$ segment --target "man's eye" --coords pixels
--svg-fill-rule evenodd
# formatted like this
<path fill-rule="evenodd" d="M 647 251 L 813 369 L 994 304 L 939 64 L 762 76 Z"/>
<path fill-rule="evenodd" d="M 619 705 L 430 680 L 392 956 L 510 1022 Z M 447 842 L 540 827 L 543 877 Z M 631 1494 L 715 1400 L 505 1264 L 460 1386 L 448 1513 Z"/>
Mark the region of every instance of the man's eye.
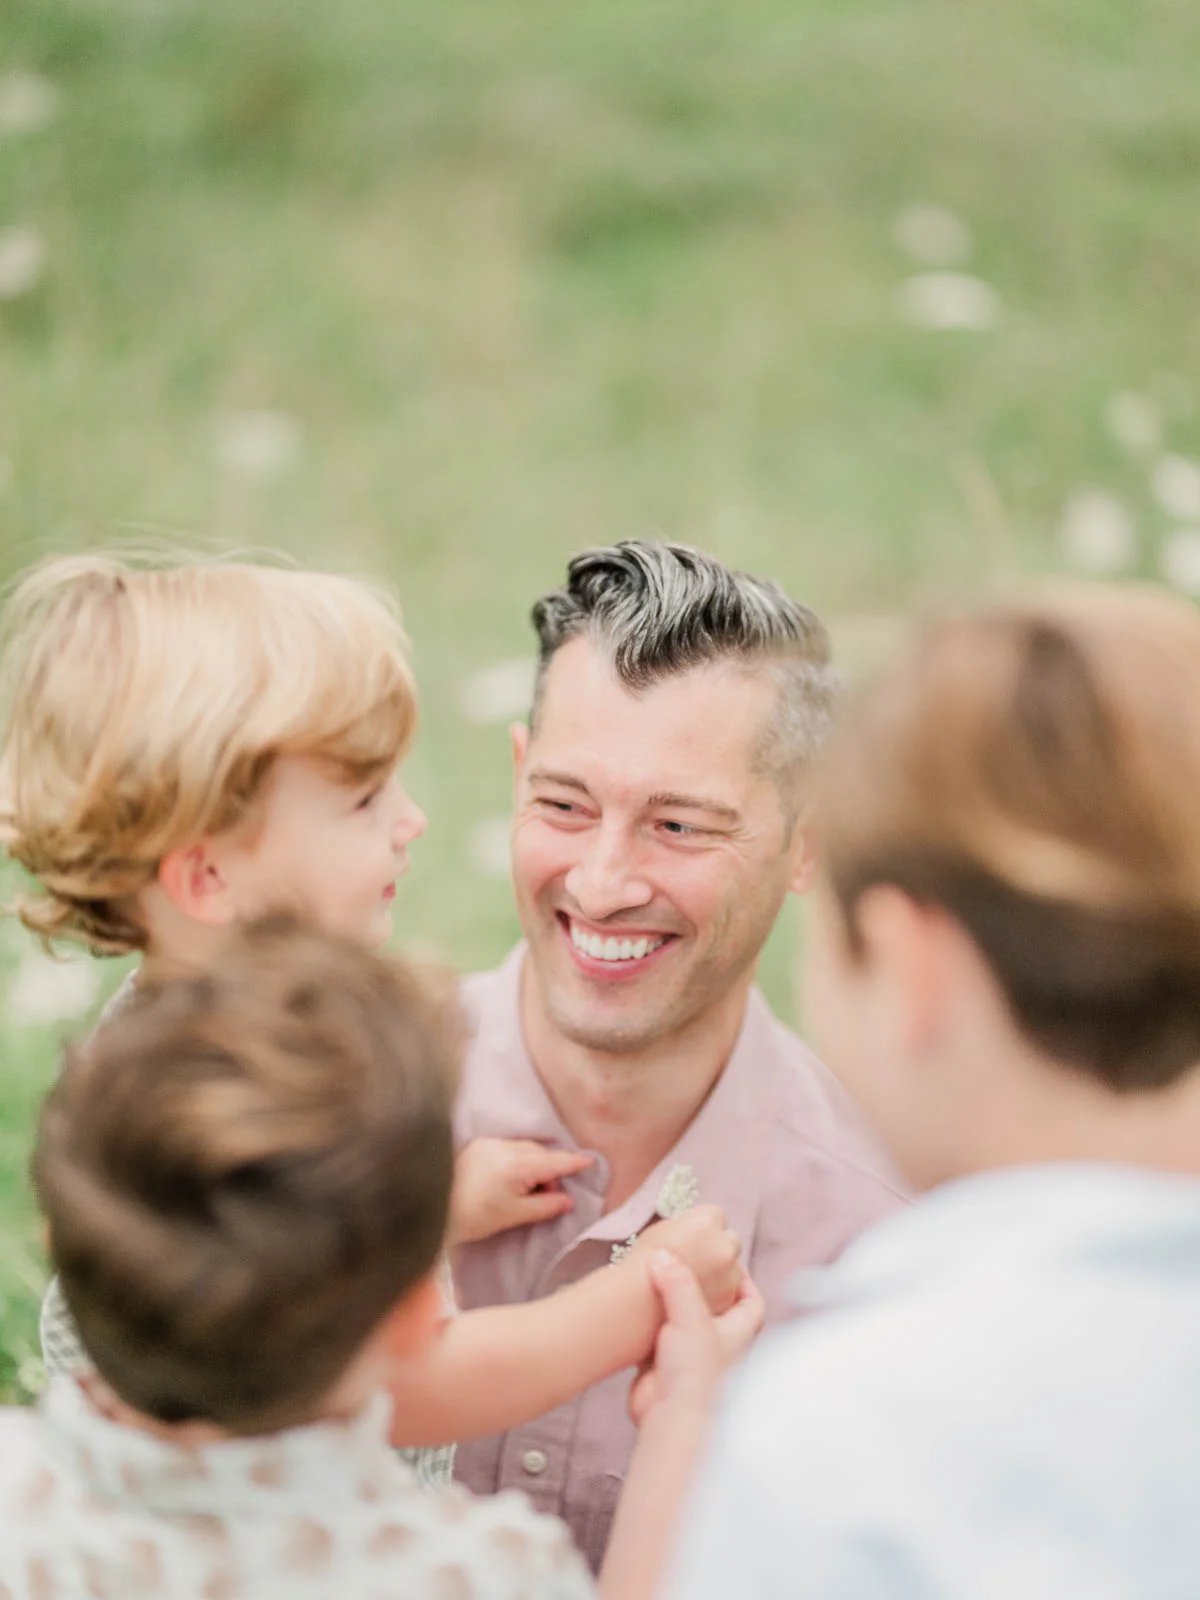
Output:
<path fill-rule="evenodd" d="M 559 800 L 542 797 L 538 802 L 542 807 L 558 814 L 572 814 L 576 809 L 573 803 Z"/>
<path fill-rule="evenodd" d="M 705 830 L 694 826 L 671 820 L 666 820 L 660 825 L 674 837 L 684 838 L 698 836 Z"/>

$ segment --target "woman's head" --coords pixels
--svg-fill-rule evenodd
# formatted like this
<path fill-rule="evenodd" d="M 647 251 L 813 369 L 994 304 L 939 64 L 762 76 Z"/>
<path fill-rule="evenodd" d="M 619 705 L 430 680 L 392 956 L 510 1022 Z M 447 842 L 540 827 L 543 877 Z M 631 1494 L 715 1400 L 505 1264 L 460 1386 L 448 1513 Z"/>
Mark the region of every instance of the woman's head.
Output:
<path fill-rule="evenodd" d="M 821 1041 L 871 1108 L 888 1124 L 902 1092 L 862 1064 L 865 1051 L 880 1065 L 908 1040 L 948 1039 L 951 1013 L 977 1043 L 960 1065 L 960 1083 L 967 1083 L 997 1030 L 1065 1077 L 1115 1098 L 1169 1091 L 1200 1061 L 1200 780 L 1200 616 L 1182 601 L 1149 590 L 1056 590 L 927 627 L 899 662 L 860 696 L 829 751 L 819 801 L 825 889 L 811 997 Z M 877 1018 L 878 1039 L 863 1035 L 885 993 L 905 1017 Z"/>

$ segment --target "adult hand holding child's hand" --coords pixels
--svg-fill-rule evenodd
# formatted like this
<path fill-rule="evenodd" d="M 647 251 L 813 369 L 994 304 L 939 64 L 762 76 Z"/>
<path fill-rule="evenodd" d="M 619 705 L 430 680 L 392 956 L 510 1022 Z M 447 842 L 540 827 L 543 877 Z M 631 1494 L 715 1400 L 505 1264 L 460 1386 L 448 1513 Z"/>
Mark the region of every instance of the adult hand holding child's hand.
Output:
<path fill-rule="evenodd" d="M 653 1281 L 663 1301 L 665 1318 L 652 1360 L 643 1366 L 632 1384 L 627 1408 L 635 1425 L 641 1427 L 650 1412 L 662 1403 L 692 1404 L 707 1407 L 724 1371 L 744 1354 L 764 1326 L 765 1308 L 761 1295 L 747 1272 L 742 1268 L 737 1296 L 732 1306 L 720 1316 L 699 1317 L 693 1286 L 681 1286 L 677 1280 L 688 1276 L 676 1261 L 674 1274 L 667 1268 L 665 1252 L 661 1260 L 657 1254 L 651 1266 Z"/>
<path fill-rule="evenodd" d="M 717 1205 L 706 1204 L 697 1206 L 679 1216 L 653 1224 L 642 1233 L 629 1251 L 630 1257 L 644 1257 L 660 1251 L 670 1252 L 692 1272 L 709 1310 L 717 1317 L 728 1311 L 737 1301 L 743 1276 L 740 1241 L 735 1233 L 727 1227 L 724 1213 Z"/>
<path fill-rule="evenodd" d="M 531 1140 L 482 1137 L 468 1142 L 457 1156 L 451 1205 L 450 1240 L 452 1245 L 474 1242 L 512 1228 L 551 1220 L 572 1210 L 573 1201 L 561 1187 L 561 1180 L 594 1164 L 594 1155 L 555 1149 Z"/>

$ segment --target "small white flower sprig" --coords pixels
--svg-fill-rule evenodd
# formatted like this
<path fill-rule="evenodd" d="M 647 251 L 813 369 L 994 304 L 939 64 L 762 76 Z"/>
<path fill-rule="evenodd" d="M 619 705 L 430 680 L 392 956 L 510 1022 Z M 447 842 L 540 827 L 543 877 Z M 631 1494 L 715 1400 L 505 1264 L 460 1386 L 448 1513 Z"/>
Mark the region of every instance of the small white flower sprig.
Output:
<path fill-rule="evenodd" d="M 680 1216 L 693 1208 L 699 1201 L 699 1184 L 691 1165 L 677 1163 L 671 1168 L 662 1185 L 656 1202 L 655 1215 L 664 1220 Z M 625 1258 L 636 1242 L 638 1235 L 634 1232 L 626 1240 L 613 1245 L 610 1257 L 610 1264 L 614 1264 Z"/>

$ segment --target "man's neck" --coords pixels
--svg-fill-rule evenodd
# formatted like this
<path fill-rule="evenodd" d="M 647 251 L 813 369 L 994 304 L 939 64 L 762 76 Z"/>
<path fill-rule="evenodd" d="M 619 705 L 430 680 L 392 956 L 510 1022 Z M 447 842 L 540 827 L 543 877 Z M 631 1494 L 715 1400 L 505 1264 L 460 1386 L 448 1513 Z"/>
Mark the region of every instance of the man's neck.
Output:
<path fill-rule="evenodd" d="M 593 1049 L 565 1037 L 551 1021 L 542 1002 L 531 965 L 524 962 L 521 980 L 521 1020 L 529 1056 L 564 1125 L 581 1148 L 597 1151 L 607 1161 L 611 1175 L 605 1203 L 606 1213 L 623 1204 L 670 1153 L 707 1099 L 730 1058 L 740 1032 L 753 977 L 752 972 L 730 992 L 679 1031 L 636 1052 L 620 1054 Z"/>

